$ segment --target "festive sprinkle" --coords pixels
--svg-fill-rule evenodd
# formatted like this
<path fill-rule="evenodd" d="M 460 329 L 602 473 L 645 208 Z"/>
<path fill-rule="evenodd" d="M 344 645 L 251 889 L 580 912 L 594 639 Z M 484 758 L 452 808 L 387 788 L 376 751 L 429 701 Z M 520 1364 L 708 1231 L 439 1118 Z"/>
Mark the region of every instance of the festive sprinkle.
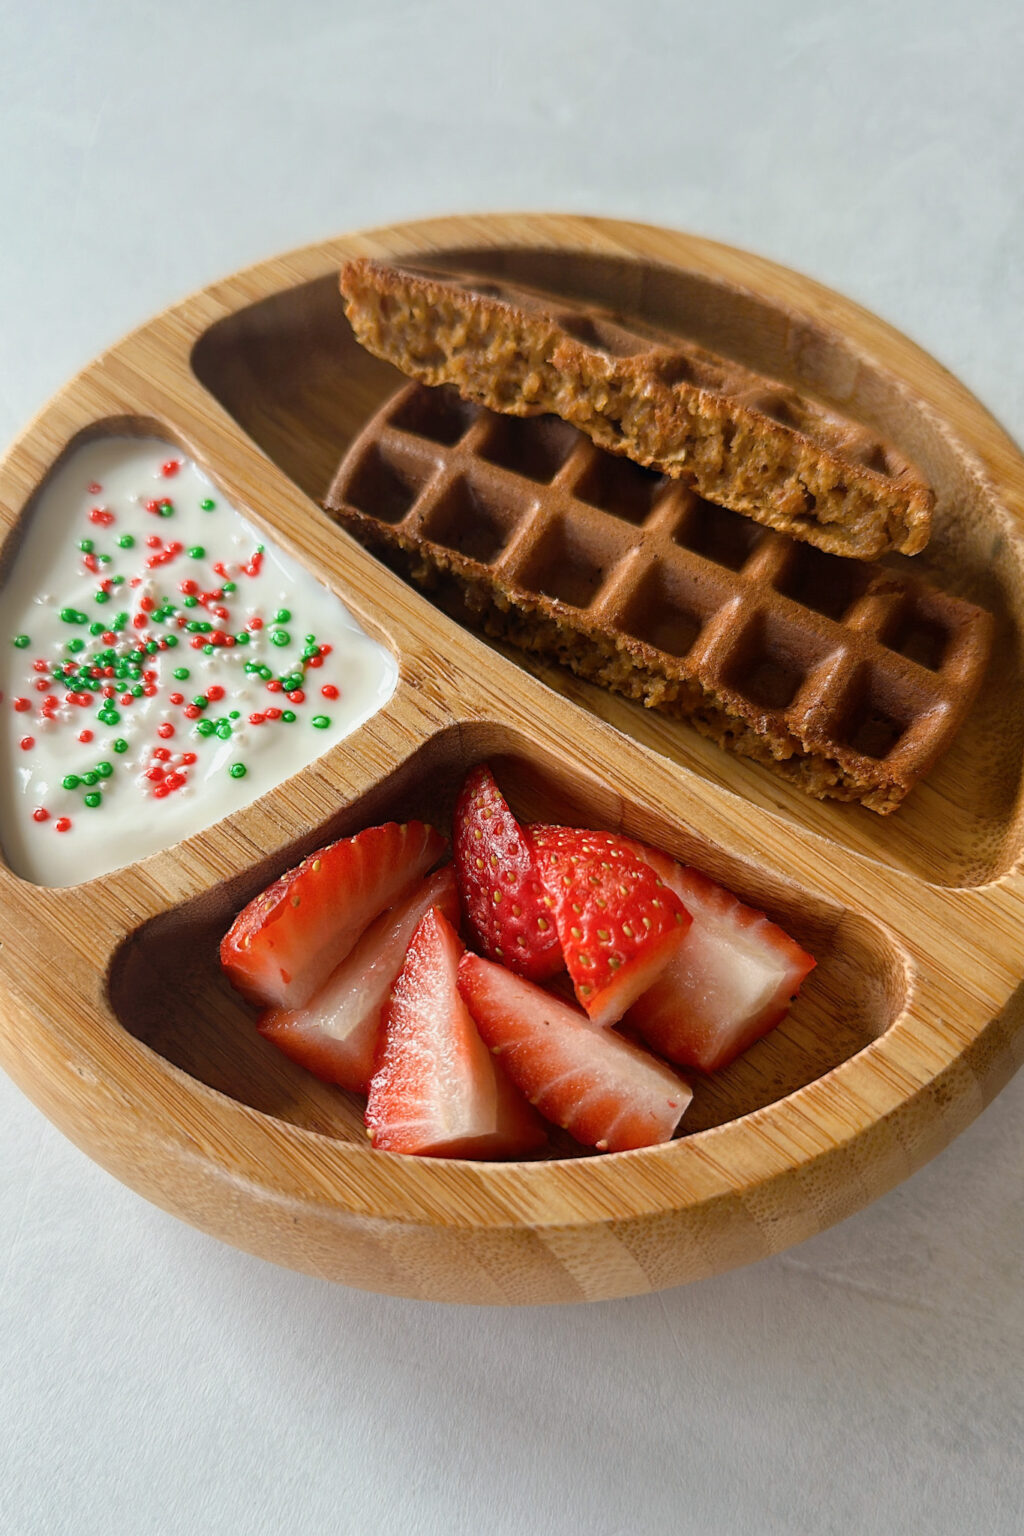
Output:
<path fill-rule="evenodd" d="M 312 718 L 311 724 L 315 729 L 325 729 L 329 727 L 331 722 L 329 717 L 325 715 L 317 715 Z"/>
<path fill-rule="evenodd" d="M 201 510 L 208 511 L 214 510 L 216 505 L 215 501 L 210 498 L 204 498 L 200 503 Z"/>
<path fill-rule="evenodd" d="M 135 539 L 133 535 L 127 533 L 120 536 L 117 541 L 119 547 L 126 550 L 134 547 L 135 543 Z"/>
<path fill-rule="evenodd" d="M 46 822 L 49 818 L 50 813 L 43 807 L 38 807 L 32 811 L 33 820 L 39 823 Z"/>
<path fill-rule="evenodd" d="M 122 738 L 116 738 L 112 743 L 112 748 L 115 753 L 122 754 L 128 750 L 128 742 Z"/>
<path fill-rule="evenodd" d="M 240 779 L 246 776 L 247 770 L 245 765 L 240 762 L 232 763 L 229 769 L 230 776 L 236 779 Z"/>
<path fill-rule="evenodd" d="M 84 800 L 84 804 L 89 808 L 94 809 L 100 807 L 102 803 L 102 794 L 97 791 L 93 791 L 85 795 Z"/>
<path fill-rule="evenodd" d="M 65 816 L 59 818 L 55 823 L 55 830 L 60 833 L 64 833 L 72 829 L 72 820 Z"/>

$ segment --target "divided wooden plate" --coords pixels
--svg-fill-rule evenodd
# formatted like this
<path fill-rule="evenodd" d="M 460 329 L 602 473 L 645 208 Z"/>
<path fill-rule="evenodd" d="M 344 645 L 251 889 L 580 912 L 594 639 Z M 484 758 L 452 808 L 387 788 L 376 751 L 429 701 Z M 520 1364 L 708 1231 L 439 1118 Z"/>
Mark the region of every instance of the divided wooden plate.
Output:
<path fill-rule="evenodd" d="M 432 220 L 330 241 L 242 272 L 169 310 L 98 359 L 54 399 L 0 463 L 0 528 L 9 554 L 41 481 L 70 444 L 108 429 L 158 434 L 190 452 L 236 506 L 329 585 L 398 657 L 401 683 L 389 704 L 354 735 L 261 800 L 199 835 L 103 879 L 65 890 L 34 887 L 0 866 L 0 1059 L 13 1078 L 78 1145 L 139 1192 L 199 1227 L 268 1259 L 350 1284 L 415 1297 L 476 1302 L 560 1302 L 618 1296 L 681 1283 L 781 1250 L 865 1205 L 935 1154 L 983 1108 L 1024 1057 L 1022 841 L 1024 459 L 960 384 L 891 328 L 811 281 L 747 254 L 669 231 L 603 220 L 525 215 Z M 317 506 L 350 439 L 401 378 L 354 345 L 335 287 L 339 262 L 355 254 L 443 260 L 604 303 L 684 333 L 841 406 L 890 438 L 923 468 L 937 490 L 936 535 L 912 567 L 996 614 L 997 645 L 979 700 L 949 753 L 894 817 L 809 800 L 762 769 L 721 753 L 687 728 L 549 669 L 532 668 L 454 625 L 340 531 Z M 250 1013 L 219 979 L 215 945 L 237 908 L 319 843 L 392 816 L 419 815 L 446 824 L 462 771 L 489 758 L 520 814 L 623 829 L 705 869 L 783 923 L 820 961 L 789 1020 L 727 1071 L 699 1083 L 683 1137 L 664 1147 L 620 1155 L 578 1155 L 561 1142 L 546 1161 L 505 1165 L 404 1159 L 368 1149 L 358 1102 L 295 1069 L 254 1032 Z"/>

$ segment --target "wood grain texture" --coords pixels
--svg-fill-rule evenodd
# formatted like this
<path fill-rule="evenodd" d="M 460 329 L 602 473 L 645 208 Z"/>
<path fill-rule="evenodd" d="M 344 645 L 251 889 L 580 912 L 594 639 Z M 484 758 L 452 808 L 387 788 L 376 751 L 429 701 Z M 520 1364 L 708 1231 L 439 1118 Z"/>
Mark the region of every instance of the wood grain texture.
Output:
<path fill-rule="evenodd" d="M 236 506 L 333 588 L 400 660 L 400 685 L 388 705 L 354 735 L 268 796 L 184 843 L 96 882 L 65 890 L 38 889 L 0 866 L 0 1061 L 75 1143 L 148 1198 L 217 1236 L 275 1261 L 357 1286 L 432 1299 L 511 1303 L 596 1299 L 677 1284 L 776 1252 L 863 1206 L 933 1155 L 987 1103 L 1024 1057 L 1021 839 L 1024 460 L 964 387 L 887 325 L 810 281 L 745 253 L 666 231 L 593 219 L 527 215 L 434 220 L 339 239 L 265 263 L 199 293 L 124 339 L 57 395 L 0 463 L 0 570 L 48 470 L 84 433 L 127 428 L 164 434 L 194 456 Z M 813 391 L 876 426 L 925 467 L 937 491 L 936 536 L 916 568 L 995 612 L 1000 634 L 987 683 L 953 749 L 887 824 L 857 807 L 814 804 L 757 767 L 726 757 L 687 729 L 548 669 L 538 673 L 453 625 L 333 525 L 316 506 L 345 447 L 398 377 L 354 346 L 333 283 L 339 261 L 356 254 L 451 260 L 620 306 Z M 790 1020 L 724 1073 L 699 1083 L 686 1135 L 666 1147 L 609 1156 L 578 1155 L 564 1142 L 533 1163 L 494 1165 L 399 1158 L 367 1148 L 357 1102 L 294 1069 L 254 1032 L 251 1013 L 218 979 L 215 941 L 241 903 L 315 845 L 394 814 L 447 818 L 464 767 L 490 758 L 520 813 L 623 829 L 697 864 L 785 923 L 820 961 Z"/>

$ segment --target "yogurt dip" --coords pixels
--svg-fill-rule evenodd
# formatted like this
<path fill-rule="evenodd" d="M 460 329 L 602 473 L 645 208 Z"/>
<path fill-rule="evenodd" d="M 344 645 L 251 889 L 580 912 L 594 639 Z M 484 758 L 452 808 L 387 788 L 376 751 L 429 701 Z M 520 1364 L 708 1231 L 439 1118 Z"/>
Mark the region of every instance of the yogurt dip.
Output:
<path fill-rule="evenodd" d="M 0 595 L 0 842 L 11 870 L 40 885 L 67 886 L 104 874 L 194 834 L 267 792 L 352 732 L 387 702 L 398 681 L 394 656 L 370 638 L 335 596 L 254 530 L 179 449 L 152 439 L 107 436 L 75 450 L 42 489 Z"/>

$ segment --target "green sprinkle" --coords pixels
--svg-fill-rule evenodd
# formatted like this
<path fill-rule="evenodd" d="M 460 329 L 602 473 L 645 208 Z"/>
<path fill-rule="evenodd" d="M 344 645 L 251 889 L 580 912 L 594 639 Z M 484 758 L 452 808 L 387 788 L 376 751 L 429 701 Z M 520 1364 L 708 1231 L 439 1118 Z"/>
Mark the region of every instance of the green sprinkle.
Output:
<path fill-rule="evenodd" d="M 102 589 L 95 594 L 95 602 L 98 604 L 105 604 L 110 601 L 110 593 Z"/>
<path fill-rule="evenodd" d="M 163 501 L 159 507 L 159 515 L 163 518 L 170 518 L 174 513 L 174 509 L 173 504 L 169 501 Z"/>
<path fill-rule="evenodd" d="M 215 729 L 214 723 L 206 718 L 198 721 L 195 728 L 199 735 L 206 737 L 210 736 L 214 733 Z"/>
<path fill-rule="evenodd" d="M 115 753 L 122 754 L 128 750 L 128 742 L 122 738 L 118 738 L 113 741 L 112 746 Z"/>
<path fill-rule="evenodd" d="M 108 761 L 101 761 L 94 770 L 101 780 L 110 778 L 113 772 L 113 765 Z"/>
<path fill-rule="evenodd" d="M 66 623 L 83 624 L 88 621 L 87 615 L 79 610 L 69 607 L 65 607 L 60 612 L 60 619 Z M 16 645 L 26 646 L 30 643 L 27 636 L 18 636 L 15 641 Z"/>
<path fill-rule="evenodd" d="M 199 560 L 205 557 L 206 551 L 204 547 L 200 545 L 194 545 L 188 549 L 188 557 Z"/>
<path fill-rule="evenodd" d="M 283 710 L 281 718 L 286 723 L 293 723 L 297 719 L 295 712 L 289 709 L 290 710 Z"/>
<path fill-rule="evenodd" d="M 226 740 L 230 738 L 232 734 L 232 727 L 227 719 L 221 719 L 216 723 L 215 730 L 219 739 Z"/>
<path fill-rule="evenodd" d="M 270 667 L 265 664 L 261 664 L 258 669 L 259 674 L 262 679 L 266 681 L 272 679 L 273 673 Z"/>
<path fill-rule="evenodd" d="M 105 633 L 108 625 L 100 621 L 94 621 L 89 627 L 89 631 L 94 637 Z"/>
<path fill-rule="evenodd" d="M 102 795 L 97 791 L 93 791 L 85 795 L 84 800 L 84 804 L 89 808 L 97 808 L 101 806 L 102 802 Z"/>
<path fill-rule="evenodd" d="M 120 723 L 120 714 L 115 710 L 109 707 L 105 710 L 101 710 L 98 714 L 98 717 L 104 724 L 113 725 Z"/>
<path fill-rule="evenodd" d="M 121 535 L 118 539 L 118 546 L 123 549 L 129 549 L 134 547 L 135 541 L 134 536 L 129 533 Z"/>
<path fill-rule="evenodd" d="M 323 715 L 317 715 L 312 718 L 311 723 L 314 728 L 321 729 L 326 729 L 331 725 L 330 717 Z"/>
<path fill-rule="evenodd" d="M 85 641 L 78 637 L 74 637 L 71 641 L 67 642 L 67 650 L 73 654 L 79 654 L 85 647 Z"/>
<path fill-rule="evenodd" d="M 222 586 L 222 592 L 229 595 L 233 593 L 237 590 L 237 584 L 232 581 L 225 581 Z"/>
<path fill-rule="evenodd" d="M 290 643 L 290 635 L 287 630 L 279 629 L 272 632 L 270 636 L 271 643 L 277 647 L 282 647 Z"/>
<path fill-rule="evenodd" d="M 22 633 L 15 636 L 13 642 L 15 647 L 21 649 L 27 648 L 31 643 L 30 637 L 26 634 Z"/>
<path fill-rule="evenodd" d="M 246 776 L 247 770 L 245 765 L 240 762 L 232 763 L 229 769 L 230 776 L 236 779 L 240 779 Z"/>
<path fill-rule="evenodd" d="M 215 509 L 216 504 L 214 500 L 210 498 L 204 498 L 200 503 L 200 508 L 205 511 L 211 511 Z"/>
<path fill-rule="evenodd" d="M 179 642 L 177 634 L 170 634 L 165 637 L 165 645 L 169 648 L 176 648 Z"/>
<path fill-rule="evenodd" d="M 183 666 L 174 669 L 173 674 L 174 678 L 178 680 L 185 680 L 189 678 L 190 674 L 189 668 Z"/>
<path fill-rule="evenodd" d="M 201 695 L 197 695 L 191 701 L 194 706 L 200 709 L 205 709 L 208 705 L 209 702 L 206 696 Z"/>
<path fill-rule="evenodd" d="M 97 556 L 98 563 L 102 565 L 110 564 L 111 560 L 111 555 L 104 553 L 102 553 Z M 119 578 L 115 578 L 115 580 L 123 582 L 124 578 L 120 576 Z"/>
<path fill-rule="evenodd" d="M 240 718 L 240 711 L 236 710 L 232 710 L 229 715 L 229 719 L 236 720 Z"/>
<path fill-rule="evenodd" d="M 292 616 L 291 611 L 285 608 L 281 608 L 276 614 L 274 620 L 275 623 L 284 624 L 290 621 Z"/>
<path fill-rule="evenodd" d="M 236 644 L 247 645 L 250 643 L 250 635 L 248 631 L 242 630 L 235 635 Z"/>
<path fill-rule="evenodd" d="M 79 541 L 79 549 L 84 553 L 91 553 L 94 549 L 94 541 L 90 538 L 85 538 Z"/>
<path fill-rule="evenodd" d="M 183 606 L 187 608 L 193 608 L 197 606 L 199 601 L 194 595 L 186 595 L 183 600 Z"/>
<path fill-rule="evenodd" d="M 214 654 L 216 648 L 211 644 L 205 644 L 202 648 L 204 654 L 210 656 Z"/>
<path fill-rule="evenodd" d="M 124 584 L 125 579 L 123 575 L 117 574 L 110 579 L 112 586 L 119 586 Z M 109 563 L 109 557 L 101 556 L 101 560 L 105 563 Z"/>
<path fill-rule="evenodd" d="M 304 636 L 304 641 L 306 645 L 311 645 L 316 643 L 316 635 L 311 633 Z"/>
<path fill-rule="evenodd" d="M 88 771 L 81 776 L 81 782 L 89 787 L 93 787 L 98 781 L 98 774 L 94 771 Z"/>
<path fill-rule="evenodd" d="M 70 791 L 76 789 L 79 785 L 81 781 L 78 775 L 72 774 L 68 774 L 62 781 L 63 789 Z"/>

